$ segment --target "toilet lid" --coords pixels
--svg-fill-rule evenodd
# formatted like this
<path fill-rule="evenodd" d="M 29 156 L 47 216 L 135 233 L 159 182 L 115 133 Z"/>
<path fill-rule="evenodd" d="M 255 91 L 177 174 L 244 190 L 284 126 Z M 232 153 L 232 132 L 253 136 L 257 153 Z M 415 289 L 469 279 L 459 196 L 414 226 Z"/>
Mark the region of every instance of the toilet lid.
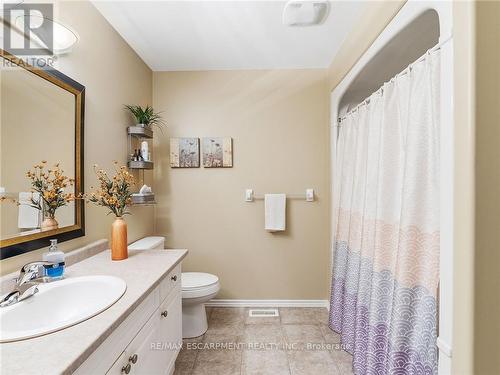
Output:
<path fill-rule="evenodd" d="M 198 288 L 212 285 L 218 282 L 218 277 L 214 275 L 206 273 L 196 272 L 183 272 L 182 275 L 182 288 L 183 290 L 187 289 Z"/>

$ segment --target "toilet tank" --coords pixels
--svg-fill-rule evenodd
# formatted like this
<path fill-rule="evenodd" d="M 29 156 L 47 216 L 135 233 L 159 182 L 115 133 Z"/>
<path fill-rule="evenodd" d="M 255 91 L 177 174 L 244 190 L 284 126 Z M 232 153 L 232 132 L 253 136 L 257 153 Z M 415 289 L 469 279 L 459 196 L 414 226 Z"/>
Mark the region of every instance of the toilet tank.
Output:
<path fill-rule="evenodd" d="M 156 236 L 152 236 L 150 237 L 146 237 L 139 240 L 129 245 L 128 248 L 130 250 L 141 250 L 160 249 L 164 249 L 165 238 L 164 237 Z"/>

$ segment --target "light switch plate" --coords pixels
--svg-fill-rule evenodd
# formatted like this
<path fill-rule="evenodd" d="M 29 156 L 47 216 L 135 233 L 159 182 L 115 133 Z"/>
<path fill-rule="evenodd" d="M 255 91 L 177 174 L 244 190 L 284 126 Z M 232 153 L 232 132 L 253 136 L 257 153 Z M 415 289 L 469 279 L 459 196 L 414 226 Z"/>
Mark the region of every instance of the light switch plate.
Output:
<path fill-rule="evenodd" d="M 306 200 L 307 202 L 311 202 L 314 201 L 314 189 L 306 189 Z"/>
<path fill-rule="evenodd" d="M 254 200 L 253 197 L 253 190 L 251 189 L 246 189 L 245 192 L 245 201 L 248 202 L 252 202 Z"/>

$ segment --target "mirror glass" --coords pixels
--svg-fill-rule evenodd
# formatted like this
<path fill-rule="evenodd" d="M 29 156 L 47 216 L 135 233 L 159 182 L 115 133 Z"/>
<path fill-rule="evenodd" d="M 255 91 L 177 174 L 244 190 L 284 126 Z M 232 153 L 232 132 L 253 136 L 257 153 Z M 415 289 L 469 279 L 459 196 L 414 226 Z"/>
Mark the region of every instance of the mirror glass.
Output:
<path fill-rule="evenodd" d="M 0 238 L 3 247 L 30 239 L 42 238 L 43 234 L 52 235 L 74 229 L 76 224 L 80 224 L 77 209 L 80 204 L 70 197 L 75 194 L 78 186 L 74 181 L 80 177 L 76 170 L 78 164 L 76 158 L 80 146 L 77 135 L 78 125 L 78 116 L 77 95 L 69 90 L 60 78 L 31 70 L 15 64 L 11 60 L 1 57 L 0 86 L 0 194 L 2 200 L 0 204 Z M 52 211 L 46 201 L 40 197 L 33 185 L 33 176 L 27 173 L 33 173 L 50 187 L 63 186 L 55 190 L 64 191 L 65 197 L 64 204 Z M 60 178 L 60 185 L 53 183 L 59 172 L 68 179 Z M 44 221 L 49 217 L 56 221 Z"/>

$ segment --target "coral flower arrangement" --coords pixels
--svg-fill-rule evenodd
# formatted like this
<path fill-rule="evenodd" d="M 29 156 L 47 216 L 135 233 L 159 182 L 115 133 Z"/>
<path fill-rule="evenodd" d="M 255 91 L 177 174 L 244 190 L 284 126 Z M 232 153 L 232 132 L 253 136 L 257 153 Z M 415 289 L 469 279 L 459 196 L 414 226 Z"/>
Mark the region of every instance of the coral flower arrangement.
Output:
<path fill-rule="evenodd" d="M 116 218 L 112 226 L 112 234 L 111 247 L 113 260 L 120 260 L 128 258 L 127 245 L 127 225 L 123 218 L 124 215 L 131 214 L 126 210 L 132 203 L 131 197 L 132 193 L 131 189 L 135 184 L 133 175 L 129 172 L 125 166 L 118 167 L 118 165 L 115 161 L 115 175 L 111 177 L 103 170 L 94 165 L 94 170 L 98 180 L 98 186 L 87 196 L 87 200 L 99 206 L 105 207 L 109 209 L 109 214 L 114 214 Z"/>
<path fill-rule="evenodd" d="M 61 207 L 65 206 L 76 198 L 74 194 L 66 192 L 66 188 L 74 185 L 74 180 L 64 175 L 64 171 L 60 168 L 59 164 L 55 164 L 53 168 L 47 168 L 47 162 L 43 160 L 40 164 L 34 165 L 32 170 L 29 170 L 26 174 L 32 185 L 32 193 L 36 192 L 39 198 L 31 197 L 32 207 L 42 210 L 44 215 L 44 219 L 41 225 L 42 230 L 58 229 L 58 224 L 55 218 L 56 210 Z"/>

